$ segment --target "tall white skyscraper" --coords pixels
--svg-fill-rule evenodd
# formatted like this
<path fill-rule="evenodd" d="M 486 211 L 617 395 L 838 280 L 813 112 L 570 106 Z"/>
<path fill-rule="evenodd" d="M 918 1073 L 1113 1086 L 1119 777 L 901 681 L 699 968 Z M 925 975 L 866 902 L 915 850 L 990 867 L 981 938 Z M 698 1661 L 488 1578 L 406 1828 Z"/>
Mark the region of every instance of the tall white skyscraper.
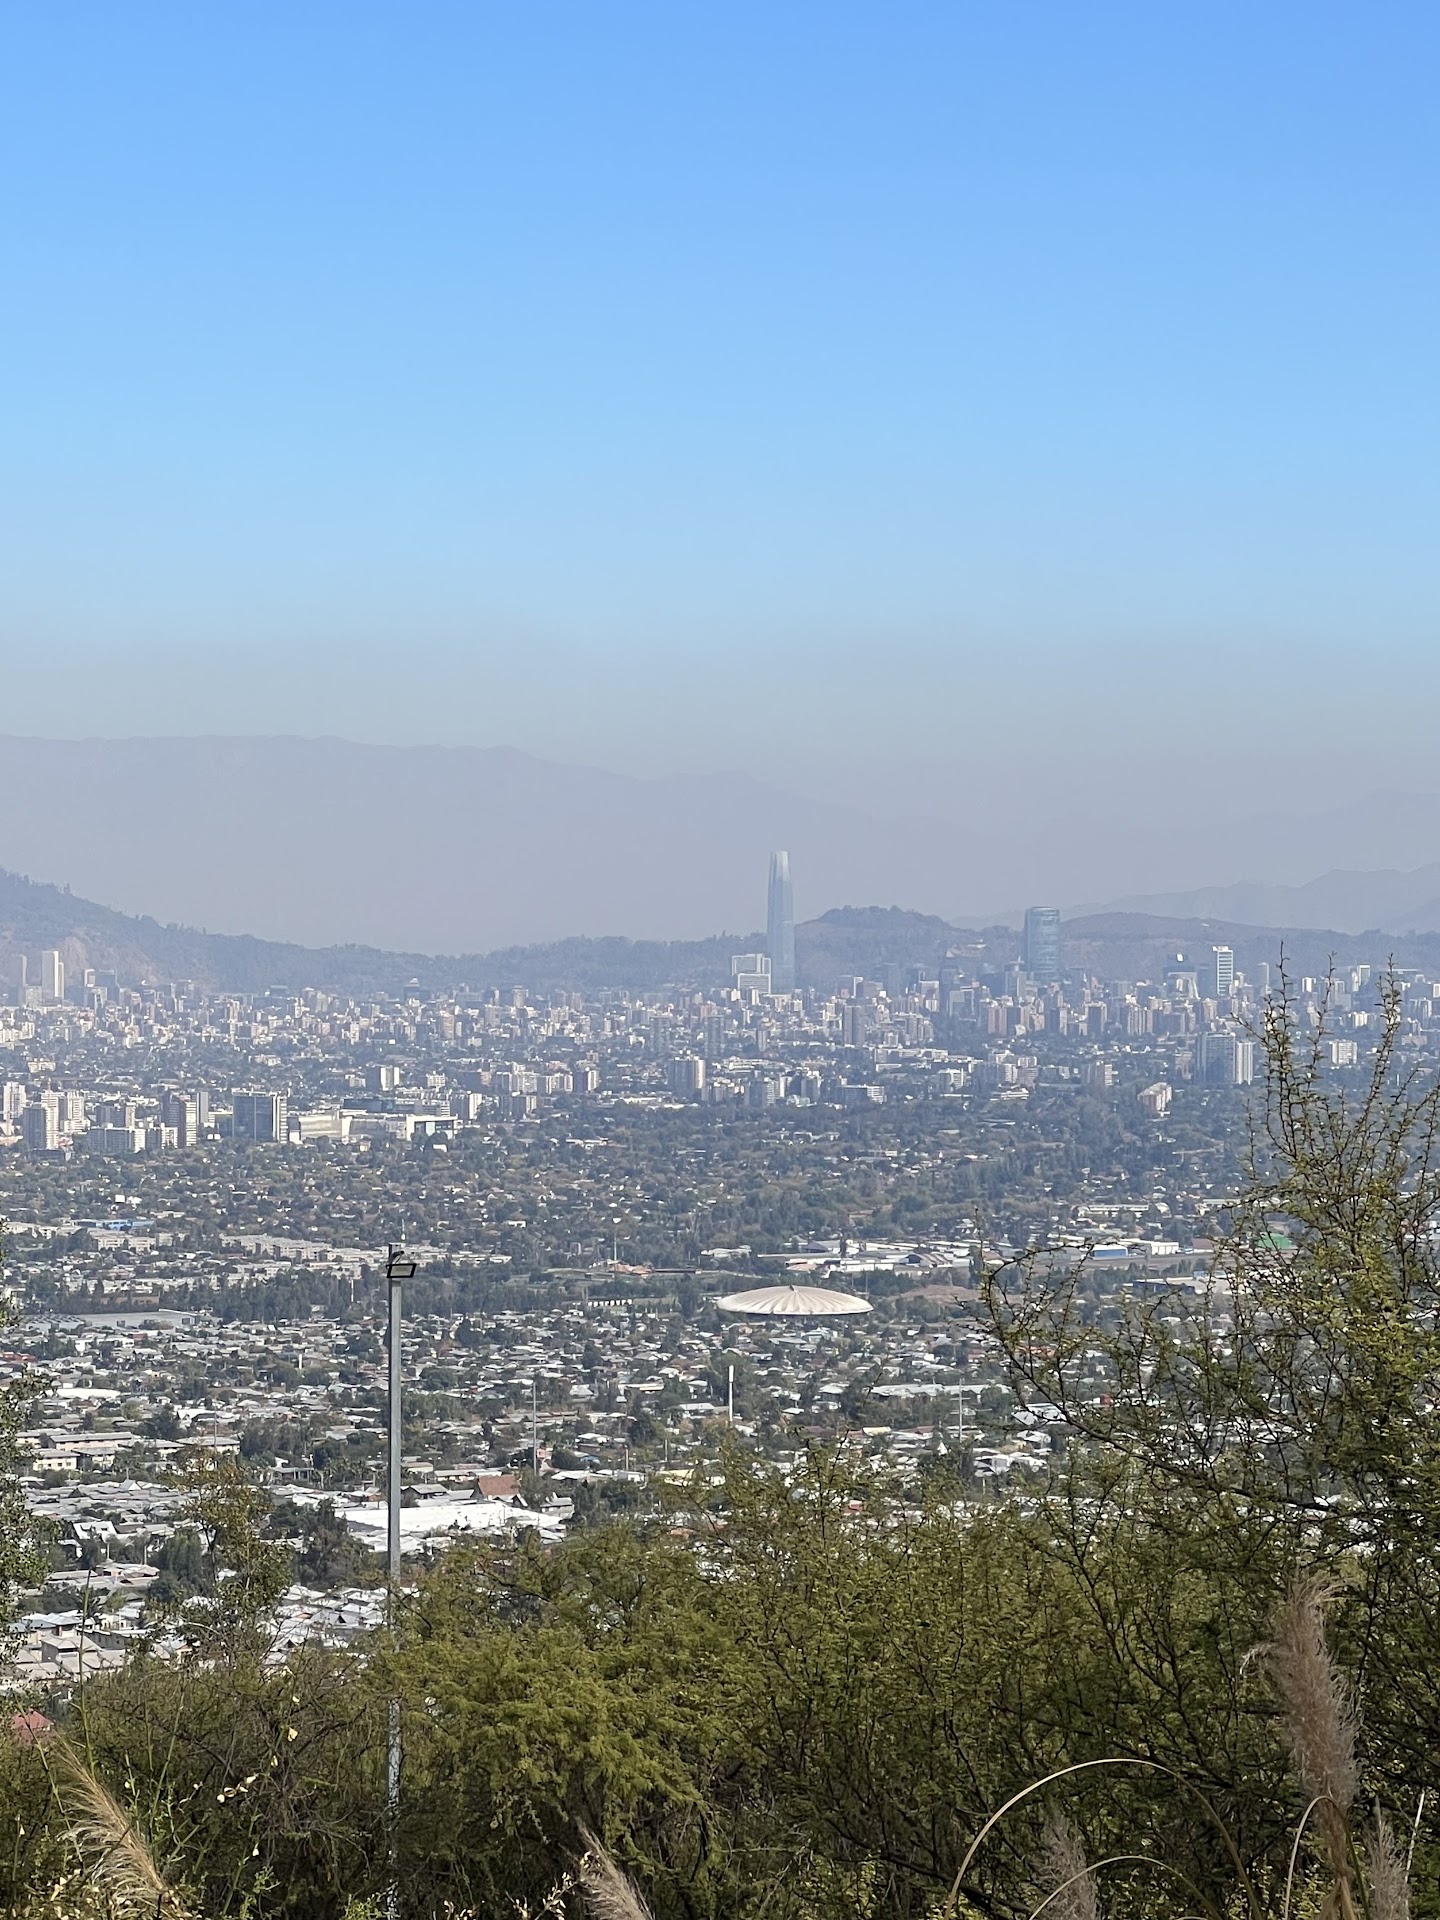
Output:
<path fill-rule="evenodd" d="M 788 851 L 772 852 L 770 860 L 767 907 L 767 949 L 769 953 L 773 992 L 780 993 L 792 992 L 796 984 L 793 897 Z"/>
<path fill-rule="evenodd" d="M 1221 1000 L 1230 998 L 1234 989 L 1234 952 L 1228 945 L 1217 945 L 1212 948 L 1214 975 L 1214 997 Z"/>
<path fill-rule="evenodd" d="M 65 994 L 65 969 L 63 960 L 58 950 L 45 950 L 40 957 L 41 991 L 45 1000 L 53 1002 L 63 1001 Z"/>

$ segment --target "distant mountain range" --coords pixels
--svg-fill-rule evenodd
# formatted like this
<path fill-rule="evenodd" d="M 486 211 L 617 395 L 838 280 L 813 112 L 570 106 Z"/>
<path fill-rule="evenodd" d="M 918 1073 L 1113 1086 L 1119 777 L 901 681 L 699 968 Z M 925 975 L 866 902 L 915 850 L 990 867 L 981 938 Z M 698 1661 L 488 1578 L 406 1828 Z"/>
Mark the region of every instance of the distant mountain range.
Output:
<path fill-rule="evenodd" d="M 1376 930 L 1393 933 L 1440 932 L 1440 862 L 1431 862 L 1412 871 L 1335 869 L 1301 886 L 1251 881 L 1171 893 L 1133 895 L 1110 903 L 1105 911 L 1192 918 L 1218 918 L 1255 925 L 1326 928 L 1355 933 Z"/>
<path fill-rule="evenodd" d="M 475 952 L 578 935 L 651 939 L 702 938 L 719 926 L 752 926 L 763 917 L 769 853 L 789 849 L 802 913 L 838 900 L 902 900 L 938 909 L 961 898 L 963 841 L 946 822 L 886 822 L 860 810 L 814 801 L 738 774 L 695 774 L 658 779 L 548 762 L 510 749 L 400 748 L 280 737 L 62 741 L 0 737 L 0 867 L 67 883 L 88 898 L 184 925 L 321 947 L 353 943 L 425 953 Z"/>
<path fill-rule="evenodd" d="M 949 924 L 1013 922 L 1028 901 L 1091 900 L 1107 909 L 1358 930 L 1372 925 L 1401 932 L 1440 924 L 1440 797 L 1380 791 L 1322 812 L 1217 820 L 1207 797 L 1181 791 L 1160 805 L 1112 786 L 1063 799 L 1028 779 L 1015 792 L 954 788 L 948 818 L 921 816 L 903 789 L 854 765 L 847 805 L 825 803 L 736 772 L 652 776 L 642 764 L 622 774 L 545 760 L 506 748 L 403 748 L 281 736 L 62 741 L 0 736 L 0 868 L 66 882 L 86 899 L 176 925 L 318 948 L 353 944 L 418 954 L 476 953 L 571 938 L 705 939 L 717 926 L 748 927 L 762 918 L 768 853 L 788 848 L 802 919 L 837 901 L 899 903 Z M 1258 870 L 1280 885 L 1174 891 L 1186 879 Z M 979 910 L 996 899 L 1012 903 L 1014 915 Z"/>
<path fill-rule="evenodd" d="M 1089 879 L 1235 871 L 1262 860 L 1272 880 L 1180 890 L 1098 893 L 1066 915 L 1071 951 L 1148 951 L 1130 921 L 1324 929 L 1323 944 L 1372 930 L 1383 943 L 1440 930 L 1440 796 L 1381 791 L 1320 813 L 1218 821 L 1192 803 L 1160 809 L 1159 826 L 1135 799 L 1101 832 L 1085 799 L 1051 808 L 1043 831 L 1006 794 L 955 799 L 955 819 L 881 817 L 865 807 L 903 808 L 905 795 L 872 790 L 856 767 L 853 806 L 829 805 L 735 773 L 651 777 L 559 764 L 503 748 L 398 748 L 288 737 L 58 741 L 0 737 L 0 868 L 69 882 L 66 912 L 86 916 L 86 947 L 112 949 L 135 972 L 252 984 L 312 979 L 389 981 L 592 975 L 639 985 L 675 975 L 717 977 L 732 943 L 715 926 L 752 927 L 762 917 L 769 851 L 790 850 L 811 970 L 839 975 L 901 964 L 931 964 L 955 941 L 1001 950 L 1012 934 L 987 942 L 970 928 L 1018 923 L 1020 913 L 975 915 L 981 898 L 1076 900 Z M 875 907 L 815 912 L 832 901 L 881 902 Z M 40 887 L 25 915 L 46 919 Z"/>

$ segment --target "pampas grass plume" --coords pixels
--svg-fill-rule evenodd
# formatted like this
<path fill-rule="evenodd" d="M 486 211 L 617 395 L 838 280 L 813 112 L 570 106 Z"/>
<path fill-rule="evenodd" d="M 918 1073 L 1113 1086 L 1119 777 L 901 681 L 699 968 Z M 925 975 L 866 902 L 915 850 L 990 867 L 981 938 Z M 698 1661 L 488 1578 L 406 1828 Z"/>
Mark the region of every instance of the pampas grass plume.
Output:
<path fill-rule="evenodd" d="M 593 1920 L 653 1920 L 648 1907 L 636 1888 L 620 1870 L 607 1850 L 589 1833 L 585 1832 L 586 1853 L 580 1865 L 579 1876 Z"/>
<path fill-rule="evenodd" d="M 58 1796 L 67 1821 L 66 1837 L 104 1889 L 114 1920 L 190 1920 L 185 1906 L 159 1872 L 146 1841 L 117 1801 L 67 1740 L 55 1739 L 48 1747 Z"/>
<path fill-rule="evenodd" d="M 1378 1808 L 1368 1850 L 1369 1911 L 1371 1920 L 1409 1920 L 1410 1893 L 1405 1863 L 1386 1816 Z"/>
<path fill-rule="evenodd" d="M 1077 1831 L 1065 1816 L 1053 1809 L 1046 1812 L 1042 1830 L 1041 1880 L 1048 1899 L 1046 1914 L 1057 1920 L 1097 1920 L 1096 1884 Z"/>
<path fill-rule="evenodd" d="M 1349 1688 L 1332 1663 L 1325 1640 L 1324 1619 L 1327 1590 L 1312 1581 L 1297 1588 L 1283 1611 L 1278 1637 L 1272 1649 L 1272 1666 L 1284 1709 L 1290 1743 L 1303 1786 L 1310 1796 L 1327 1803 L 1342 1816 L 1348 1815 L 1356 1794 L 1355 1715 Z"/>

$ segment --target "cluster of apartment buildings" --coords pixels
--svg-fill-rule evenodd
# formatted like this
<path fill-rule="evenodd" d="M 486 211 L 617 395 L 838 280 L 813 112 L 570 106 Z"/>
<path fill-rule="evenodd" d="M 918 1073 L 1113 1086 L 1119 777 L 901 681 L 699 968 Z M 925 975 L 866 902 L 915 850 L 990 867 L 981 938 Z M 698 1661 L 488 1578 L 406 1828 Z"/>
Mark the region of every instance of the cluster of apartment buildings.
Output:
<path fill-rule="evenodd" d="M 316 990 L 229 994 L 184 982 L 128 987 L 108 978 L 67 1000 L 48 996 L 65 982 L 57 956 L 41 956 L 45 985 L 0 1008 L 0 1140 L 44 1156 L 78 1151 L 115 1158 L 197 1146 L 215 1138 L 276 1145 L 443 1137 L 465 1127 L 534 1119 L 558 1104 L 671 1099 L 759 1112 L 779 1105 L 866 1108 L 887 1100 L 1023 1093 L 1044 1082 L 1103 1091 L 1130 1082 L 1157 1117 L 1180 1086 L 1245 1087 L 1256 1075 L 1255 1030 L 1270 980 L 1245 980 L 1229 947 L 1215 946 L 1203 968 L 1178 962 L 1153 981 L 1109 980 L 1059 971 L 1058 923 L 1032 909 L 1020 957 L 1001 967 L 957 951 L 937 966 L 887 966 L 883 980 L 852 976 L 827 989 L 778 987 L 772 951 L 735 954 L 725 987 L 531 994 L 522 988 L 364 999 Z M 1359 1067 L 1375 1034 L 1375 983 L 1370 966 L 1351 966 L 1334 979 L 1295 982 L 1304 1018 L 1324 1027 L 1323 1055 L 1337 1071 Z M 1433 1048 L 1440 1025 L 1440 983 L 1417 974 L 1402 981 L 1408 1042 Z"/>

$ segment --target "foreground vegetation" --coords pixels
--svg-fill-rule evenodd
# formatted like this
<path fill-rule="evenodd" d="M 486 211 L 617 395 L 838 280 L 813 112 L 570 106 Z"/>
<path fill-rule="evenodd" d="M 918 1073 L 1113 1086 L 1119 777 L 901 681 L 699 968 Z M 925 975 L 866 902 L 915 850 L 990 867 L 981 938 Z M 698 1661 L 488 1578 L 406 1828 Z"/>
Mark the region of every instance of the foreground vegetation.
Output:
<path fill-rule="evenodd" d="M 1072 1440 L 1047 1489 L 974 1507 L 937 1460 L 918 1493 L 865 1471 L 844 1450 L 812 1454 L 788 1480 L 732 1451 L 720 1486 L 689 1489 L 661 1521 L 588 1530 L 556 1550 L 457 1548 L 407 1596 L 393 1636 L 345 1654 L 306 1651 L 281 1668 L 265 1659 L 263 1562 L 240 1521 L 223 1546 L 242 1573 L 230 1605 L 189 1617 L 194 1659 L 147 1659 L 81 1690 L 64 1728 L 84 1774 L 109 1788 L 179 1902 L 202 1915 L 334 1916 L 382 1898 L 388 1879 L 383 1763 L 389 1702 L 400 1701 L 405 1766 L 394 1846 L 404 1913 L 536 1911 L 596 1843 L 639 1885 L 657 1917 L 1033 1914 L 1106 1914 L 1399 1915 L 1440 1908 L 1431 1813 L 1440 1783 L 1440 1696 L 1433 1679 L 1440 1587 L 1440 1297 L 1432 1238 L 1440 1093 L 1406 1073 L 1392 1020 L 1368 1090 L 1339 1094 L 1281 999 L 1268 1014 L 1269 1075 L 1248 1184 L 1208 1300 L 1166 1295 L 1099 1327 L 1083 1286 L 1058 1282 L 1039 1260 L 994 1276 L 991 1305 L 1018 1386 L 1065 1410 Z M 88 1872 L 48 1741 L 0 1745 L 0 1902 L 38 1913 L 61 1877 Z"/>

